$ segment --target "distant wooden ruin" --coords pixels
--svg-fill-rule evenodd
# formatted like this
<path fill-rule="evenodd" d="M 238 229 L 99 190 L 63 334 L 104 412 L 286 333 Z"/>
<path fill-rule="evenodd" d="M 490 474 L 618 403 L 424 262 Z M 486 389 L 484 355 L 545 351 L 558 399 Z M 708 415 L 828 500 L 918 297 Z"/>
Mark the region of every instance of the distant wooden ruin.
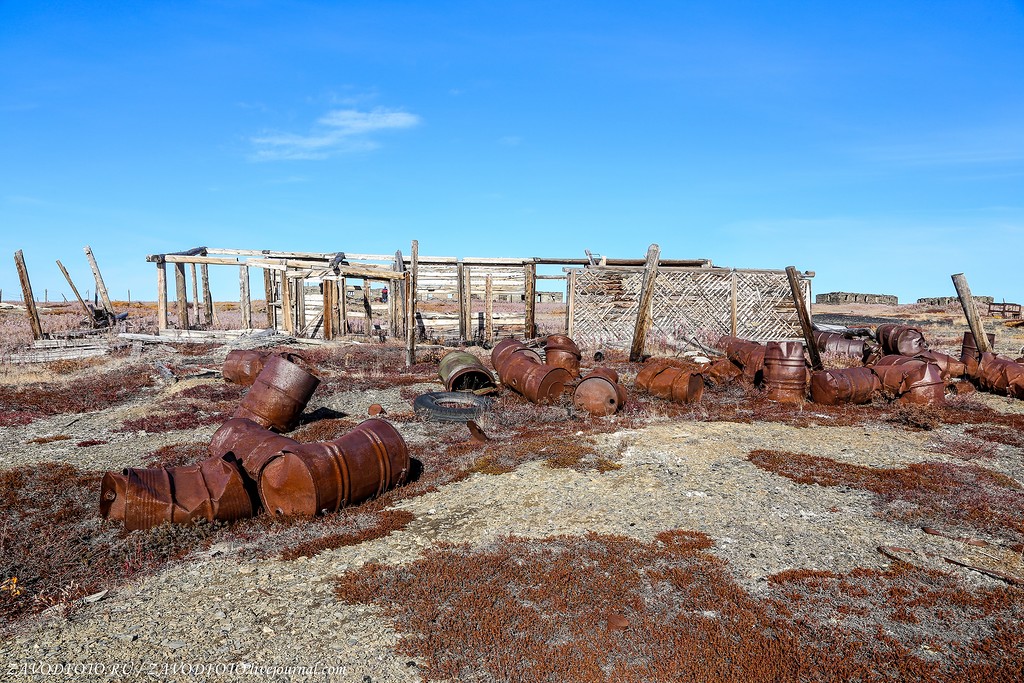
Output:
<path fill-rule="evenodd" d="M 182 252 L 147 256 L 156 265 L 159 336 L 184 340 L 201 340 L 236 337 L 258 328 L 272 329 L 299 338 L 333 340 L 354 337 L 396 337 L 406 339 L 407 363 L 414 363 L 416 344 L 427 339 L 492 341 L 511 335 L 537 337 L 538 281 L 561 280 L 566 288 L 564 322 L 558 331 L 570 334 L 582 348 L 629 348 L 633 357 L 642 354 L 649 335 L 669 347 L 700 346 L 700 340 L 728 333 L 760 341 L 802 338 L 793 293 L 784 270 L 721 269 L 705 259 L 662 259 L 655 244 L 644 259 L 586 258 L 470 258 L 419 256 L 415 240 L 409 255 L 289 252 L 285 251 L 197 248 Z M 209 266 L 227 266 L 239 268 L 240 330 L 211 330 L 217 314 L 209 289 Z M 266 307 L 262 320 L 254 320 L 249 271 L 261 269 Z M 809 310 L 811 271 L 799 275 L 801 296 Z M 173 269 L 175 327 L 171 326 L 167 265 Z M 370 295 L 372 282 L 387 286 L 390 294 L 386 303 Z M 495 311 L 495 302 L 521 302 L 522 311 Z M 538 266 L 561 267 L 562 274 L 546 275 L 537 273 Z M 195 310 L 189 310 L 189 283 Z"/>

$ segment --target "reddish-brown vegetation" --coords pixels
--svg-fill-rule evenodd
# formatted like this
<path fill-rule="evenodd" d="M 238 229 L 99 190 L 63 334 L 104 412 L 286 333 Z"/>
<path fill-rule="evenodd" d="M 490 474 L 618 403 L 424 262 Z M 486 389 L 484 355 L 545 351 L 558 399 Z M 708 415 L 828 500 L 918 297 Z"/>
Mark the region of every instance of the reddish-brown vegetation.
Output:
<path fill-rule="evenodd" d="M 153 379 L 145 365 L 112 372 L 108 372 L 94 377 L 83 377 L 67 383 L 52 382 L 35 384 L 26 386 L 0 387 L 0 426 L 26 424 L 40 418 L 54 415 L 79 413 L 100 410 L 117 405 L 137 397 L 143 389 L 153 384 Z"/>
<path fill-rule="evenodd" d="M 413 514 L 404 510 L 385 510 L 376 515 L 366 515 L 371 521 L 368 527 L 349 532 L 336 533 L 315 538 L 284 549 L 280 556 L 282 560 L 289 561 L 302 557 L 312 557 L 326 550 L 355 545 L 372 540 L 384 537 L 394 532 L 404 528 L 416 518 Z"/>

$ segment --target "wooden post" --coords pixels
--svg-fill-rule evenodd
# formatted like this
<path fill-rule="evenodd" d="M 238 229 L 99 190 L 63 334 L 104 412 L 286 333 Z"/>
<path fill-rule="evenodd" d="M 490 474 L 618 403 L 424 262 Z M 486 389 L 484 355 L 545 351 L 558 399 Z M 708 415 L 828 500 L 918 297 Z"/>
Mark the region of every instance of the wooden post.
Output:
<path fill-rule="evenodd" d="M 175 263 L 174 266 L 176 290 L 176 302 L 179 321 L 179 329 L 186 330 L 190 329 L 185 271 L 185 264 L 181 263 Z"/>
<path fill-rule="evenodd" d="M 471 339 L 477 336 L 473 329 L 472 300 L 471 269 L 468 265 L 463 268 L 463 283 L 464 289 L 463 298 L 465 302 L 465 325 L 467 334 L 466 338 Z"/>
<path fill-rule="evenodd" d="M 322 315 L 322 319 L 323 339 L 328 340 L 333 339 L 334 333 L 334 302 L 337 290 L 336 282 L 332 280 L 322 280 L 322 287 L 323 304 Z"/>
<path fill-rule="evenodd" d="M 294 328 L 300 332 L 305 329 L 307 321 L 306 310 L 305 283 L 305 278 L 294 278 L 295 321 Z"/>
<path fill-rule="evenodd" d="M 991 352 L 991 348 L 978 312 L 966 278 L 962 272 L 951 276 L 958 295 L 959 299 L 979 353 Z"/>
<path fill-rule="evenodd" d="M 411 263 L 407 288 L 407 309 L 408 315 L 406 337 L 406 366 L 409 367 L 415 364 L 416 360 L 415 350 L 416 342 L 416 297 L 418 266 L 418 240 L 413 240 L 411 244 Z"/>
<path fill-rule="evenodd" d="M 567 295 L 568 299 L 567 306 L 567 315 L 566 334 L 571 338 L 574 334 L 575 323 L 574 321 L 576 297 L 576 270 L 570 270 L 567 274 Z"/>
<path fill-rule="evenodd" d="M 407 285 L 405 275 L 398 282 L 398 289 L 393 295 L 399 298 L 396 302 L 396 318 L 398 315 L 398 306 L 401 306 L 401 329 L 396 332 L 396 337 L 400 334 L 406 334 L 409 318 L 407 310 L 407 298 L 406 293 Z M 400 273 L 405 273 L 404 259 L 400 250 L 395 253 L 395 270 Z"/>
<path fill-rule="evenodd" d="M 493 316 L 493 303 L 492 299 L 493 293 L 492 286 L 492 275 L 487 273 L 485 283 L 485 339 L 488 345 L 492 345 L 494 341 Z"/>
<path fill-rule="evenodd" d="M 162 258 L 157 263 L 157 303 L 158 307 L 157 314 L 158 332 L 168 329 L 168 307 L 167 286 L 166 263 Z"/>
<path fill-rule="evenodd" d="M 340 321 L 339 328 L 341 331 L 342 335 L 347 335 L 349 332 L 347 304 L 347 279 L 343 277 L 339 281 L 339 315 Z"/>
<path fill-rule="evenodd" d="M 38 312 L 35 303 L 28 272 L 25 264 L 22 250 L 18 250 L 14 256 L 16 267 L 18 273 L 23 294 L 23 298 L 32 331 L 34 339 L 38 340 L 43 338 L 42 330 Z"/>
<path fill-rule="evenodd" d="M 61 271 L 82 308 L 84 314 L 89 321 L 90 325 L 94 322 L 94 318 L 92 312 L 88 307 L 80 295 L 68 272 L 59 259 L 56 262 Z"/>
<path fill-rule="evenodd" d="M 736 336 L 738 332 L 738 275 L 735 269 L 731 272 L 731 323 L 730 327 L 732 336 Z"/>
<path fill-rule="evenodd" d="M 200 315 L 200 303 L 198 286 L 197 281 L 197 271 L 195 263 L 190 263 L 189 266 L 192 289 L 192 295 L 193 307 L 195 311 L 195 318 L 197 326 L 201 326 L 203 322 Z M 208 325 L 210 321 L 208 316 L 205 320 Z"/>
<path fill-rule="evenodd" d="M 524 294 L 525 308 L 525 316 L 524 335 L 526 339 L 533 339 L 536 335 L 535 313 L 536 295 L 536 263 L 528 263 L 524 264 L 525 282 L 525 290 Z"/>
<path fill-rule="evenodd" d="M 346 334 L 346 330 L 343 324 L 342 307 L 344 303 L 345 290 L 344 289 L 344 279 L 340 279 L 332 282 L 332 322 L 333 334 L 335 337 Z"/>
<path fill-rule="evenodd" d="M 373 317 L 372 308 L 370 300 L 370 283 L 368 279 L 363 279 L 362 289 L 363 297 L 363 304 L 365 319 L 364 332 L 367 337 L 372 336 L 374 331 L 373 324 Z"/>
<path fill-rule="evenodd" d="M 240 268 L 240 305 L 242 321 L 242 329 L 247 330 L 252 330 L 252 321 L 249 274 L 249 268 L 243 264 Z"/>
<path fill-rule="evenodd" d="M 203 301 L 203 305 L 206 324 L 212 327 L 214 320 L 212 295 L 210 290 L 209 279 L 209 271 L 208 264 L 200 264 L 200 270 L 202 286 Z"/>
<path fill-rule="evenodd" d="M 797 271 L 794 266 L 787 266 L 786 271 L 792 295 L 801 326 L 807 350 L 813 370 L 822 370 L 823 366 L 818 348 L 814 339 L 812 323 L 801 288 Z"/>
<path fill-rule="evenodd" d="M 653 297 L 659 262 L 660 248 L 657 244 L 652 244 L 648 249 L 643 279 L 629 360 L 637 363 L 643 355 L 647 335 L 652 323 L 652 315 Z"/>
<path fill-rule="evenodd" d="M 390 336 L 394 337 L 398 337 L 400 333 L 400 326 L 398 318 L 398 306 L 396 298 L 398 294 L 399 287 L 397 279 L 391 279 L 388 283 L 389 290 L 388 303 L 389 329 Z"/>
<path fill-rule="evenodd" d="M 280 278 L 281 300 L 281 317 L 283 321 L 285 330 L 289 335 L 293 335 L 295 330 L 294 319 L 294 313 L 292 309 L 291 280 L 286 277 L 286 273 L 282 273 Z"/>
<path fill-rule="evenodd" d="M 467 303 L 465 297 L 464 264 L 460 261 L 456 264 L 457 284 L 457 297 L 459 322 L 458 323 L 460 339 L 466 340 L 469 335 L 467 324 L 467 311 L 466 313 Z"/>
<path fill-rule="evenodd" d="M 105 311 L 113 318 L 114 312 L 101 274 L 90 246 L 87 245 L 84 250 L 91 267 L 97 287 L 97 291 L 101 298 L 103 305 Z"/>
<path fill-rule="evenodd" d="M 264 268 L 263 273 L 266 307 L 266 326 L 271 329 L 276 328 L 277 321 L 276 312 L 275 279 L 273 270 Z"/>

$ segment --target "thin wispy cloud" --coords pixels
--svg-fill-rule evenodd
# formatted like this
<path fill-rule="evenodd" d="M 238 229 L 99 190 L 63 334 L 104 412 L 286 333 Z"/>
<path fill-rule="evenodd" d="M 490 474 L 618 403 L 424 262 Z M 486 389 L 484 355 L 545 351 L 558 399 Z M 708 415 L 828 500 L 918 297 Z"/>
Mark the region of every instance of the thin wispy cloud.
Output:
<path fill-rule="evenodd" d="M 510 135 L 499 138 L 498 143 L 504 146 L 518 146 L 523 142 L 523 138 L 519 136 Z"/>
<path fill-rule="evenodd" d="M 321 117 L 308 134 L 280 133 L 270 133 L 250 139 L 255 149 L 251 159 L 259 161 L 286 160 L 309 160 L 324 159 L 341 154 L 371 150 L 380 146 L 374 139 L 374 135 L 383 131 L 413 128 L 421 123 L 421 118 L 417 115 L 402 111 L 382 108 L 377 108 L 370 111 L 362 111 L 355 109 L 341 109 L 331 111 Z"/>

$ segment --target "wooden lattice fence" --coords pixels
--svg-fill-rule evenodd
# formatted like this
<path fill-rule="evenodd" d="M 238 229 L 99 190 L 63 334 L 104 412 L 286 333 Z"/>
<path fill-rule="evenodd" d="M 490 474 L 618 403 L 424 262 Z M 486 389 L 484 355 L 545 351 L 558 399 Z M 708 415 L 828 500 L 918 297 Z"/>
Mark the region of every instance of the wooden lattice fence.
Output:
<path fill-rule="evenodd" d="M 681 348 L 694 338 L 705 343 L 726 333 L 758 341 L 801 339 L 802 333 L 785 271 L 741 270 L 717 268 L 659 269 L 656 279 L 652 307 L 651 341 Z M 570 335 L 582 346 L 628 348 L 634 331 L 643 279 L 643 270 L 594 266 L 575 271 L 571 279 L 571 320 Z M 810 278 L 802 277 L 800 281 L 805 301 L 810 305 Z"/>

